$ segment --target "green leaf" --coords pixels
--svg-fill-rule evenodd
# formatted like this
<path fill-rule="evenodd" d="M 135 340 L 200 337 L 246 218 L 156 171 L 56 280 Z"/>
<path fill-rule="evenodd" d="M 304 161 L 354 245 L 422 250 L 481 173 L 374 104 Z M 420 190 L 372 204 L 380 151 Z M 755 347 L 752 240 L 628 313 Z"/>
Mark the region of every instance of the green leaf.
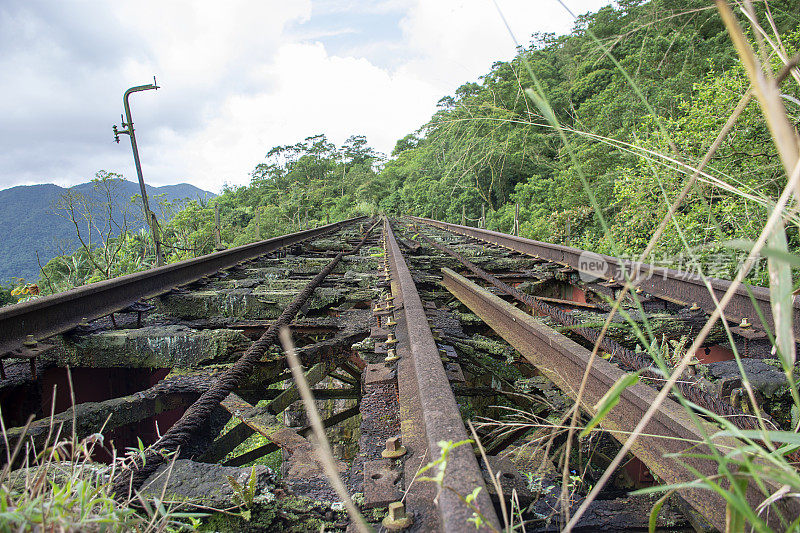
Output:
<path fill-rule="evenodd" d="M 642 371 L 641 369 L 633 373 L 626 374 L 617 381 L 614 385 L 600 400 L 594 407 L 596 414 L 581 432 L 578 438 L 583 438 L 589 434 L 594 427 L 598 425 L 619 402 L 621 394 L 629 387 L 638 382 Z"/>
<path fill-rule="evenodd" d="M 755 440 L 763 440 L 766 436 L 770 441 L 796 445 L 800 445 L 800 434 L 789 431 L 782 431 L 776 430 L 764 432 L 760 430 L 726 430 L 715 433 L 711 439 L 719 437 L 734 437 Z"/>
<path fill-rule="evenodd" d="M 465 500 L 467 504 L 471 503 L 475 500 L 482 489 L 482 487 L 476 487 L 472 492 L 472 493 L 466 496 Z"/>
<path fill-rule="evenodd" d="M 236 479 L 229 475 L 225 475 L 229 483 L 238 497 L 243 500 L 242 493 L 243 495 L 243 490 L 241 486 L 236 480 Z"/>
<path fill-rule="evenodd" d="M 775 257 L 768 257 L 768 267 L 770 283 L 770 303 L 775 324 L 775 344 L 778 350 L 785 369 L 793 368 L 795 361 L 795 344 L 792 319 L 793 309 L 793 288 L 791 272 L 791 263 L 786 260 Z M 788 255 L 788 245 L 783 225 L 779 224 L 769 237 L 768 242 L 771 248 Z"/>
<path fill-rule="evenodd" d="M 246 503 L 248 507 L 252 506 L 253 500 L 255 496 L 256 490 L 256 480 L 257 480 L 255 467 L 253 466 L 251 469 L 251 473 L 249 481 L 248 489 L 247 494 L 247 501 Z"/>
<path fill-rule="evenodd" d="M 668 499 L 674 492 L 674 489 L 668 492 L 661 497 L 654 505 L 649 516 L 648 533 L 655 533 L 657 524 L 657 518 L 660 511 L 664 504 Z"/>

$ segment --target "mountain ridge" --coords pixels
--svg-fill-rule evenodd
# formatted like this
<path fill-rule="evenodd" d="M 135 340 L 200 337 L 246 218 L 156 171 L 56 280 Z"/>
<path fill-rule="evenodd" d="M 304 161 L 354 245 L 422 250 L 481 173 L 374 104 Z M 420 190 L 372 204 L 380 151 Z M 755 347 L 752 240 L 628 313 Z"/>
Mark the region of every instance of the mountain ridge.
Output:
<path fill-rule="evenodd" d="M 35 281 L 39 275 L 39 266 L 37 262 L 37 251 L 42 266 L 55 256 L 60 255 L 59 244 L 64 252 L 72 252 L 79 246 L 74 227 L 70 221 L 56 214 L 55 202 L 68 190 L 90 196 L 93 190 L 93 182 L 88 182 L 69 187 L 63 187 L 50 183 L 19 185 L 0 190 L 0 262 L 0 283 L 6 283 L 17 277 L 24 278 L 29 281 Z M 168 201 L 179 201 L 187 199 L 210 199 L 217 195 L 187 183 L 158 186 L 147 186 L 148 199 L 154 212 L 158 213 L 156 197 L 163 194 Z M 122 179 L 118 184 L 119 199 L 126 200 L 140 193 L 139 183 Z"/>

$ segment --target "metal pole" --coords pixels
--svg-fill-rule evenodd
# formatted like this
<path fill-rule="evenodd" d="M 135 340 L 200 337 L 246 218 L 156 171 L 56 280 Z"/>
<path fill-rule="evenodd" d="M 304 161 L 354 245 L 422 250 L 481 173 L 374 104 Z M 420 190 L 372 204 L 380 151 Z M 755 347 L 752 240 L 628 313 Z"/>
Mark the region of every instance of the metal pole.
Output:
<path fill-rule="evenodd" d="M 256 211 L 256 240 L 259 241 L 261 240 L 260 223 L 260 207 L 258 207 Z"/>
<path fill-rule="evenodd" d="M 465 213 L 465 204 L 462 204 L 461 223 L 461 225 L 465 225 L 466 220 Z"/>
<path fill-rule="evenodd" d="M 221 238 L 220 219 L 219 210 L 219 205 L 215 203 L 215 247 L 218 251 L 222 249 Z"/>
<path fill-rule="evenodd" d="M 113 130 L 115 137 L 115 141 L 119 144 L 119 134 L 125 134 L 129 135 L 143 203 L 143 207 L 145 218 L 151 230 L 156 252 L 156 264 L 160 267 L 163 263 L 163 258 L 156 223 L 155 216 L 150 209 L 147 193 L 142 171 L 129 103 L 129 97 L 132 93 L 149 90 L 156 90 L 159 88 L 154 75 L 154 80 L 153 84 L 144 85 L 132 87 L 126 90 L 123 96 L 123 103 L 126 122 L 122 122 L 122 126 L 127 129 L 119 130 L 115 124 Z"/>
<path fill-rule="evenodd" d="M 514 235 L 517 236 L 519 235 L 519 205 L 517 202 L 515 205 L 514 226 Z"/>
<path fill-rule="evenodd" d="M 485 204 L 482 204 L 481 209 L 481 228 L 485 228 L 486 227 L 485 210 Z"/>

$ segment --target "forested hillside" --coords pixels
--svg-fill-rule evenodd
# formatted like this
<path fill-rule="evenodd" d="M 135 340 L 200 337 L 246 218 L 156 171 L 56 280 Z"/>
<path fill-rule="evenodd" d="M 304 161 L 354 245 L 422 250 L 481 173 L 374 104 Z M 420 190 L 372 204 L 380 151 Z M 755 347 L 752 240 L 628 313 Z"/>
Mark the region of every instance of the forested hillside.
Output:
<path fill-rule="evenodd" d="M 57 255 L 73 252 L 80 246 L 73 223 L 64 209 L 62 198 L 69 194 L 74 198 L 83 197 L 87 208 L 92 207 L 96 223 L 103 217 L 101 206 L 106 203 L 103 193 L 94 183 L 88 182 L 66 189 L 53 184 L 44 184 L 14 187 L 0 191 L 0 204 L 2 208 L 0 215 L 0 234 L 3 238 L 0 242 L 0 281 L 7 282 L 13 277 L 36 280 L 40 274 L 36 254 L 43 265 Z M 164 214 L 158 204 L 171 204 L 185 199 L 210 198 L 215 196 L 188 183 L 158 187 L 147 187 L 150 202 L 155 212 Z M 119 215 L 127 210 L 133 196 L 139 194 L 139 183 L 118 179 L 112 189 L 114 215 Z M 128 229 L 137 231 L 139 225 L 131 216 Z M 99 236 L 96 228 L 93 236 L 96 243 Z M 83 220 L 81 226 L 89 221 Z"/>
<path fill-rule="evenodd" d="M 580 19 L 573 34 L 566 36 L 540 35 L 510 63 L 498 62 L 478 83 L 467 83 L 438 103 L 440 109 L 420 131 L 400 141 L 382 176 L 391 195 L 381 204 L 386 208 L 458 222 L 464 206 L 467 220 L 476 220 L 485 204 L 489 228 L 511 231 L 515 203 L 519 203 L 522 236 L 599 251 L 629 255 L 641 252 L 683 184 L 700 161 L 749 84 L 715 6 L 706 2 L 657 0 L 647 3 L 624 1 Z M 650 260 L 686 267 L 687 248 L 713 262 L 714 275 L 731 276 L 735 263 L 719 259 L 719 243 L 733 238 L 754 239 L 785 182 L 782 169 L 756 101 L 751 102 L 726 139 L 704 176 L 675 218 L 688 243 L 682 243 L 675 226 L 670 224 Z M 770 2 L 771 12 L 789 57 L 798 52 L 798 13 L 794 2 Z M 786 104 L 796 121 L 798 111 L 797 84 L 785 83 Z M 791 245 L 797 245 L 797 232 L 790 232 Z M 605 218 L 609 229 L 604 231 L 599 214 Z M 540 94 L 545 104 L 534 101 Z"/>
<path fill-rule="evenodd" d="M 266 159 L 255 166 L 249 186 L 229 188 L 207 206 L 191 201 L 164 229 L 171 261 L 214 250 L 214 202 L 220 208 L 222 245 L 234 246 L 255 240 L 258 219 L 262 238 L 362 213 L 404 213 L 475 224 L 484 209 L 487 227 L 511 232 L 516 203 L 520 209 L 520 235 L 628 257 L 640 252 L 750 85 L 715 6 L 701 0 L 622 0 L 595 13 L 579 17 L 571 35 L 535 34 L 511 62 L 496 62 L 480 80 L 469 81 L 438 102 L 438 110 L 424 126 L 399 140 L 389 157 L 376 153 L 362 136 L 353 136 L 338 148 L 321 134 L 293 144 L 265 149 Z M 754 239 L 787 180 L 755 98 L 742 112 L 648 259 L 652 262 L 691 270 L 699 259 L 709 274 L 729 278 L 736 268 L 736 252 L 729 241 Z M 778 38 L 761 43 L 761 50 L 776 72 L 783 66 L 779 56 L 792 57 L 800 48 L 800 21 L 795 2 L 772 1 L 768 18 L 761 3 L 754 4 L 759 22 Z M 785 107 L 796 125 L 800 111 L 798 85 L 789 75 L 783 85 Z M 95 268 L 88 267 L 65 282 L 49 283 L 53 289 L 98 278 Z M 800 244 L 796 227 L 787 228 L 790 250 Z M 749 279 L 764 284 L 767 273 L 758 269 Z M 54 279 L 64 274 L 54 264 L 48 267 Z M 145 250 L 135 268 L 144 268 L 148 261 Z"/>

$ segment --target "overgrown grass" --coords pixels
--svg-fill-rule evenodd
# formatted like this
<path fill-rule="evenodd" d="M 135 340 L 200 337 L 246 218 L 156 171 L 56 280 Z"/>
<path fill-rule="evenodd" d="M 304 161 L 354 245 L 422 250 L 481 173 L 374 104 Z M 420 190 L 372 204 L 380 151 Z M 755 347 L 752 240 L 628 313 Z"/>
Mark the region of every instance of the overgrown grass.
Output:
<path fill-rule="evenodd" d="M 785 224 L 795 224 L 800 197 L 800 152 L 796 129 L 786 113 L 778 80 L 790 76 L 800 84 L 796 58 L 790 58 L 772 21 L 767 3 L 760 22 L 750 2 L 736 4 L 736 12 L 724 1 L 718 0 L 716 5 L 750 81 L 750 85 L 705 156 L 697 166 L 685 162 L 641 90 L 601 40 L 591 35 L 603 55 L 610 59 L 651 113 L 651 118 L 671 151 L 661 153 L 629 145 L 634 152 L 638 151 L 644 168 L 649 168 L 658 183 L 664 174 L 680 167 L 687 178 L 680 192 L 673 197 L 661 186 L 666 213 L 638 260 L 646 261 L 667 227 L 673 227 L 695 269 L 705 280 L 709 293 L 713 294 L 697 250 L 690 246 L 677 213 L 689 194 L 696 194 L 697 178 L 714 179 L 721 174 L 708 171 L 717 148 L 734 126 L 751 94 L 755 96 L 782 163 L 784 174 L 784 188 L 779 198 L 765 198 L 751 188 L 738 186 L 735 178 L 724 182 L 727 192 L 749 201 L 755 201 L 768 210 L 755 239 L 744 246 L 749 256 L 738 268 L 731 287 L 722 298 L 703 329 L 678 360 L 665 361 L 646 319 L 641 329 L 631 320 L 641 345 L 646 347 L 654 362 L 669 379 L 636 428 L 632 428 L 619 452 L 573 516 L 569 516 L 569 480 L 571 469 L 568 461 L 562 462 L 562 508 L 568 521 L 565 530 L 571 530 L 607 483 L 655 413 L 670 394 L 675 395 L 700 429 L 709 452 L 702 457 L 718 463 L 718 476 L 706 477 L 695 471 L 696 479 L 677 485 L 655 487 L 639 493 L 656 491 L 668 493 L 674 490 L 697 488 L 718 494 L 727 502 L 726 531 L 773 531 L 776 523 L 781 530 L 797 530 L 800 526 L 800 517 L 780 515 L 776 502 L 800 498 L 800 479 L 793 456 L 800 448 L 797 427 L 774 430 L 764 422 L 725 317 L 725 306 L 761 256 L 767 257 L 772 311 L 776 324 L 771 339 L 787 380 L 794 410 L 800 410 L 800 398 L 795 370 L 795 340 L 793 331 L 792 268 L 798 261 L 787 242 Z M 673 388 L 717 321 L 723 324 L 740 371 L 751 411 L 759 417 L 760 431 L 742 431 L 724 419 L 687 402 Z M 592 133 L 564 129 L 548 103 L 548 96 L 537 80 L 535 72 L 528 65 L 528 73 L 534 81 L 534 87 L 523 87 L 549 126 L 559 132 L 565 152 L 571 157 L 596 216 L 604 228 L 606 240 L 617 254 L 617 238 L 604 218 L 604 207 L 594 200 L 594 193 L 582 170 L 582 161 L 575 155 L 574 138 L 595 138 L 599 142 L 621 145 L 619 141 L 596 137 Z M 629 279 L 626 284 L 600 334 L 605 334 L 624 297 L 629 293 L 637 307 L 641 307 Z M 566 457 L 570 457 L 569 448 L 581 426 L 577 401 L 568 418 L 569 434 Z M 743 444 L 738 450 L 727 450 L 718 446 L 717 439 L 725 436 L 738 438 Z M 745 494 L 748 486 L 757 488 L 767 496 L 755 503 Z M 598 350 L 596 345 L 578 393 L 579 401 Z M 697 412 L 719 425 L 719 431 L 709 434 Z M 739 21 L 746 20 L 750 26 L 746 36 Z M 784 67 L 783 72 L 772 71 L 776 63 Z M 622 384 L 614 393 L 618 397 L 626 384 Z M 687 451 L 696 443 L 687 443 Z M 590 424 L 602 421 L 602 416 Z"/>
<path fill-rule="evenodd" d="M 149 532 L 172 532 L 197 529 L 206 514 L 184 510 L 186 503 L 166 501 L 163 493 L 158 497 L 145 497 L 138 493 L 127 499 L 117 499 L 111 488 L 111 480 L 118 469 L 126 467 L 127 457 L 116 457 L 115 451 L 105 448 L 102 431 L 81 439 L 63 425 L 51 425 L 45 444 L 37 451 L 32 438 L 28 439 L 24 431 L 17 442 L 10 442 L 0 412 L 0 423 L 6 451 L 5 465 L 0 473 L 0 531 L 70 531 L 121 532 L 126 531 Z M 91 457 L 102 448 L 114 458 L 110 464 L 96 462 Z M 139 449 L 129 449 L 128 456 L 140 455 L 144 447 L 140 444 Z"/>

